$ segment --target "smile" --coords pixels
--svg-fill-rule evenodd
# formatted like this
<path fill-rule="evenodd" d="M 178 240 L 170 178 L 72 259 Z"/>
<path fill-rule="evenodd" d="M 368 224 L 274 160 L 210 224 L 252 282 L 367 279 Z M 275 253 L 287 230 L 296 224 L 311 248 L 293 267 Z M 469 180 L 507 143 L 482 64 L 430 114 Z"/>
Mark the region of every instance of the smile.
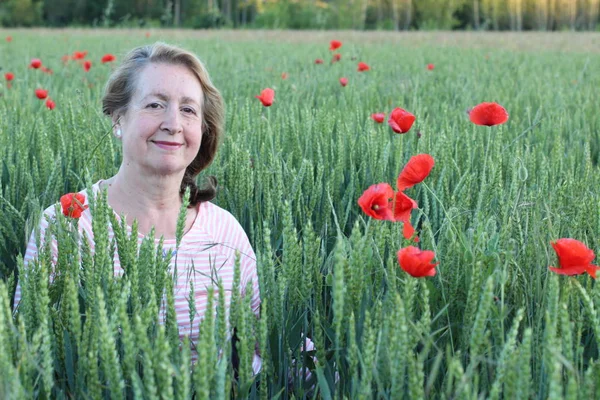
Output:
<path fill-rule="evenodd" d="M 171 150 L 180 148 L 182 145 L 182 144 L 174 142 L 160 141 L 154 141 L 153 143 L 157 146 L 162 149 Z"/>

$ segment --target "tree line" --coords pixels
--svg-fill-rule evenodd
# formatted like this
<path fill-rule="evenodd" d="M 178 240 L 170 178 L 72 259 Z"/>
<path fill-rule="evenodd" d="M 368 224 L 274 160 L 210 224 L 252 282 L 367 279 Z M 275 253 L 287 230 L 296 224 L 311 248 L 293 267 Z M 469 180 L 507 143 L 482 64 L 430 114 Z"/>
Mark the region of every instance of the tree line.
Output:
<path fill-rule="evenodd" d="M 1 0 L 0 5 L 0 24 L 5 27 L 26 26 L 156 27 L 314 29 L 401 30 L 454 29 L 491 30 L 597 30 L 600 11 L 600 0 Z"/>

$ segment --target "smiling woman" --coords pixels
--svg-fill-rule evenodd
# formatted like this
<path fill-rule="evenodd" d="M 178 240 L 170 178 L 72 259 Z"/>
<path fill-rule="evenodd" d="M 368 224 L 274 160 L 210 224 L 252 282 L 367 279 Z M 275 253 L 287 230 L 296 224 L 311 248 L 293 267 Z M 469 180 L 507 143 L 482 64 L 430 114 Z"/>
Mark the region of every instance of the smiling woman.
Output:
<path fill-rule="evenodd" d="M 230 213 L 210 202 L 216 194 L 216 179 L 209 178 L 208 185 L 201 189 L 196 186 L 196 176 L 211 164 L 215 156 L 224 128 L 224 105 L 219 91 L 214 87 L 204 66 L 196 56 L 182 49 L 162 43 L 132 49 L 108 80 L 103 99 L 103 112 L 112 119 L 114 136 L 123 143 L 123 159 L 117 174 L 92 186 L 92 196 L 106 189 L 108 204 L 119 222 L 123 215 L 129 232 L 135 219 L 138 225 L 138 246 L 152 230 L 157 237 L 163 237 L 163 248 L 177 251 L 177 258 L 173 257 L 169 271 L 174 274 L 174 302 L 180 337 L 189 336 L 192 347 L 192 360 L 197 360 L 196 343 L 199 336 L 199 324 L 207 311 L 207 295 L 209 287 L 214 287 L 214 297 L 219 295 L 215 282 L 221 280 L 224 289 L 225 305 L 229 307 L 233 290 L 239 290 L 244 297 L 248 286 L 252 288 L 250 303 L 255 314 L 259 316 L 260 300 L 255 254 L 242 227 Z M 90 249 L 95 251 L 91 209 L 85 209 L 88 193 L 84 190 L 77 195 L 84 199 L 78 227 L 82 235 L 90 238 Z M 183 237 L 179 244 L 176 237 L 178 217 L 183 204 L 183 196 L 188 188 L 190 192 Z M 23 263 L 28 264 L 38 256 L 35 232 L 30 238 Z M 55 206 L 45 210 L 40 226 L 42 241 L 50 219 L 55 217 Z M 234 289 L 234 268 L 238 254 L 240 258 L 241 286 Z M 115 275 L 123 274 L 117 248 L 113 258 Z M 50 237 L 50 244 L 54 266 L 58 255 L 58 247 L 55 238 Z M 257 352 L 252 365 L 255 373 L 260 370 L 261 361 Z M 21 289 L 18 285 L 15 296 L 15 306 L 21 301 Z M 164 300 L 159 318 L 164 322 L 166 305 Z M 113 241 L 114 232 L 109 225 L 108 240 Z"/>

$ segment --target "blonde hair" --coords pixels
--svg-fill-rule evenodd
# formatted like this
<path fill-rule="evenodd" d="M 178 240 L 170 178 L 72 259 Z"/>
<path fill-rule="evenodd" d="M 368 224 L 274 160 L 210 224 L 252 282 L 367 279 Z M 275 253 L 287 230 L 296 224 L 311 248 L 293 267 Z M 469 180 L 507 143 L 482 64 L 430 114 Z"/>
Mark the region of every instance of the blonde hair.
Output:
<path fill-rule="evenodd" d="M 203 63 L 192 53 L 178 47 L 159 42 L 151 45 L 137 47 L 128 53 L 118 68 L 111 74 L 106 85 L 102 102 L 103 113 L 114 118 L 126 112 L 137 86 L 137 78 L 145 67 L 152 63 L 162 63 L 187 67 L 198 79 L 201 85 L 203 93 L 202 116 L 202 125 L 203 135 L 200 149 L 193 161 L 186 169 L 180 188 L 180 196 L 185 193 L 186 188 L 190 188 L 190 208 L 203 201 L 209 201 L 215 197 L 217 181 L 215 177 L 209 175 L 207 184 L 201 190 L 196 186 L 196 176 L 211 164 L 214 159 L 219 144 L 224 133 L 224 122 L 225 116 L 224 103 L 220 93 L 213 84 Z"/>

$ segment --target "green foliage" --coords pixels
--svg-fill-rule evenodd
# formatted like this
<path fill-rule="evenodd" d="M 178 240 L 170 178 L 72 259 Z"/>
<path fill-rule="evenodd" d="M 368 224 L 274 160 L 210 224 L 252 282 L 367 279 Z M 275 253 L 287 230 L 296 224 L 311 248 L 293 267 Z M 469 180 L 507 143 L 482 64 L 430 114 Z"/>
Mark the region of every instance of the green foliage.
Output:
<path fill-rule="evenodd" d="M 7 0 L 0 3 L 0 26 L 45 26 L 160 27 L 180 27 L 198 29 L 239 28 L 280 29 L 319 29 L 438 30 L 442 29 L 511 30 L 597 30 L 600 13 L 599 0 L 253 0 Z"/>
<path fill-rule="evenodd" d="M 227 134 L 214 162 L 206 173 L 216 176 L 221 186 L 215 202 L 232 212 L 248 232 L 257 256 L 262 309 L 259 320 L 249 308 L 249 297 L 233 291 L 228 315 L 223 284 L 209 290 L 212 313 L 203 320 L 196 345 L 201 361 L 192 366 L 188 342 L 179 343 L 168 261 L 151 233 L 138 249 L 136 224 L 129 234 L 124 221 L 110 212 L 103 194 L 89 205 L 94 215 L 95 255 L 74 222 L 58 212 L 47 233 L 57 236 L 59 252 L 54 279 L 49 281 L 52 264 L 50 248 L 40 243 L 39 260 L 24 267 L 20 255 L 42 209 L 56 203 L 61 194 L 79 190 L 116 172 L 122 155 L 118 142 L 107 134 L 111 123 L 97 112 L 102 88 L 111 67 L 96 65 L 87 75 L 74 63 L 59 67 L 59 56 L 72 50 L 61 32 L 40 38 L 26 31 L 22 46 L 1 48 L 2 67 L 18 74 L 10 91 L 3 86 L 0 101 L 0 256 L 3 269 L 0 297 L 0 398 L 191 398 L 293 398 L 364 398 L 378 392 L 381 398 L 595 398 L 599 397 L 600 291 L 589 276 L 569 277 L 552 275 L 546 268 L 558 262 L 548 242 L 561 237 L 575 237 L 600 252 L 600 213 L 597 129 L 600 124 L 595 93 L 600 58 L 595 54 L 524 53 L 433 47 L 397 47 L 402 63 L 390 62 L 389 45 L 345 41 L 340 63 L 314 66 L 313 58 L 330 56 L 326 43 L 288 44 L 177 39 L 204 59 L 227 104 Z M 367 219 L 356 200 L 372 183 L 393 182 L 410 155 L 430 153 L 437 163 L 428 179 L 406 192 L 420 203 L 412 218 L 421 238 L 420 247 L 435 250 L 439 275 L 418 282 L 398 267 L 396 252 L 405 245 L 399 224 Z M 496 100 L 509 110 L 510 122 L 491 128 L 473 126 L 463 112 L 478 102 Z M 412 131 L 399 136 L 368 118 L 372 112 L 389 111 L 399 105 L 418 116 Z M 81 37 L 93 58 L 110 51 L 119 54 L 137 44 L 133 38 L 95 32 Z M 50 112 L 31 93 L 40 84 L 48 88 L 58 107 Z M 56 71 L 52 77 L 22 66 L 33 53 Z M 253 96 L 266 86 L 275 87 L 276 102 L 265 109 Z M 18 269 L 23 297 L 14 316 L 9 305 Z M 257 345 L 262 358 L 262 371 L 254 377 L 250 363 Z M 125 274 L 114 278 L 111 252 L 116 248 Z M 352 53 L 372 65 L 372 71 L 357 73 Z M 316 350 L 302 351 L 306 336 L 315 343 Z M 164 325 L 157 321 L 162 300 L 166 305 Z M 336 79 L 348 75 L 351 84 L 342 89 Z M 434 72 L 424 69 L 427 61 L 437 64 Z M 114 241 L 107 234 L 108 223 L 115 229 Z M 117 38 L 118 48 L 107 48 Z M 240 361 L 234 372 L 234 354 Z"/>

